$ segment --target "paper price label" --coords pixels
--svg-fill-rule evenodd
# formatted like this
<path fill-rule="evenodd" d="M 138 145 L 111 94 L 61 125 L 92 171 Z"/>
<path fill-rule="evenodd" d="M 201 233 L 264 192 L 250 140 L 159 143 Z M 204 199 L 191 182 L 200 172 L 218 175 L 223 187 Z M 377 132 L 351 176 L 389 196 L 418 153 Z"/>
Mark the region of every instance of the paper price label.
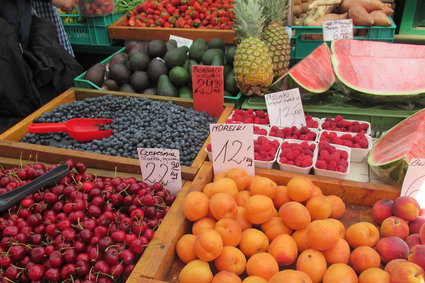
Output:
<path fill-rule="evenodd" d="M 179 151 L 174 149 L 152 148 L 138 148 L 137 150 L 142 173 L 143 181 L 151 185 L 156 182 L 162 183 L 168 191 L 174 195 L 182 188 L 181 173 Z"/>
<path fill-rule="evenodd" d="M 215 174 L 234 168 L 242 168 L 251 176 L 255 175 L 253 137 L 253 124 L 210 124 L 210 129 L 212 149 L 213 166 Z"/>
<path fill-rule="evenodd" d="M 353 26 L 352 19 L 347 19 L 343 20 L 327 21 L 323 22 L 323 35 L 324 41 L 329 41 L 341 39 L 352 39 L 353 37 Z"/>
<path fill-rule="evenodd" d="M 179 47 L 183 46 L 187 46 L 189 49 L 192 44 L 193 40 L 177 36 L 173 35 L 170 35 L 169 39 L 171 40 L 172 39 L 176 41 L 177 42 L 177 46 Z"/>
<path fill-rule="evenodd" d="M 222 114 L 224 99 L 224 66 L 200 66 L 196 65 L 192 67 L 192 81 L 193 97 L 194 109 L 197 111 L 206 111 L 210 115 L 214 117 L 218 117 Z"/>
<path fill-rule="evenodd" d="M 401 193 L 402 196 L 411 196 L 415 198 L 419 203 L 421 208 L 425 208 L 425 159 L 416 158 L 412 160 L 408 168 L 405 178 L 403 182 Z"/>
<path fill-rule="evenodd" d="M 298 88 L 272 93 L 265 95 L 265 98 L 271 126 L 272 125 L 283 127 L 293 127 L 291 126 L 301 127 L 306 125 L 306 122 L 302 103 L 300 93 Z"/>

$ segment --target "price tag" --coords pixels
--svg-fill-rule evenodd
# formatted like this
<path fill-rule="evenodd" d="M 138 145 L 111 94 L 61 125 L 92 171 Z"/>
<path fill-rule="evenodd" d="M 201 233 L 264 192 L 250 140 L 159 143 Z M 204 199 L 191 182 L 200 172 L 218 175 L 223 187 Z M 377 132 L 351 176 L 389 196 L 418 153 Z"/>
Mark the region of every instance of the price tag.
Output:
<path fill-rule="evenodd" d="M 224 66 L 206 66 L 194 65 L 192 68 L 192 81 L 194 110 L 199 111 L 206 111 L 210 116 L 217 117 L 221 115 L 223 109 L 224 97 Z"/>
<path fill-rule="evenodd" d="M 298 88 L 272 93 L 265 95 L 265 99 L 269 116 L 270 124 L 282 127 L 293 127 L 291 126 L 301 127 L 306 125 L 306 122 L 301 99 L 300 93 Z"/>
<path fill-rule="evenodd" d="M 416 158 L 412 160 L 409 166 L 403 183 L 401 192 L 401 196 L 411 196 L 415 198 L 419 203 L 421 208 L 425 208 L 425 159 Z"/>
<path fill-rule="evenodd" d="M 327 21 L 323 22 L 323 35 L 324 41 L 329 41 L 341 39 L 352 39 L 353 37 L 353 26 L 352 19 L 345 19 L 343 20 Z"/>
<path fill-rule="evenodd" d="M 211 136 L 212 152 L 214 173 L 217 174 L 223 171 L 229 170 L 233 168 L 242 168 L 251 176 L 255 175 L 254 156 L 254 151 L 253 124 L 210 124 L 210 132 Z"/>
<path fill-rule="evenodd" d="M 139 148 L 137 149 L 143 180 L 144 182 L 151 184 L 158 182 L 162 183 L 168 191 L 174 195 L 182 188 L 181 173 L 179 151 L 174 149 L 154 148 Z"/>
<path fill-rule="evenodd" d="M 176 41 L 177 42 L 177 46 L 179 47 L 183 46 L 187 46 L 189 49 L 192 44 L 193 40 L 177 36 L 173 35 L 170 35 L 169 39 L 171 40 L 172 39 Z"/>

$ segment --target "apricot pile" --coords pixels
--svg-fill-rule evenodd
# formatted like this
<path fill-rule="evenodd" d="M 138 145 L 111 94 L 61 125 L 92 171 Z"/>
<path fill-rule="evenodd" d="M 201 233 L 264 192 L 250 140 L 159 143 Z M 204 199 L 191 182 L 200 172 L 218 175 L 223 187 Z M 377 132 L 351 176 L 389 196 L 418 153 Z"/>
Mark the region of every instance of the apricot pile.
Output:
<path fill-rule="evenodd" d="M 368 283 L 423 282 L 424 270 L 416 264 L 402 260 L 385 262 L 375 247 L 380 238 L 379 229 L 373 223 L 365 222 L 355 223 L 346 229 L 343 223 L 337 219 L 344 215 L 346 205 L 340 197 L 333 195 L 323 195 L 322 190 L 307 177 L 300 176 L 292 178 L 285 186 L 278 185 L 269 178 L 261 176 L 249 177 L 243 169 L 232 169 L 215 176 L 213 182 L 207 184 L 201 192 L 193 191 L 186 196 L 183 205 L 183 212 L 186 218 L 193 222 L 191 234 L 184 235 L 177 241 L 176 252 L 180 260 L 186 264 L 179 274 L 179 283 L 227 282 L 260 283 L 264 282 L 279 283 Z"/>

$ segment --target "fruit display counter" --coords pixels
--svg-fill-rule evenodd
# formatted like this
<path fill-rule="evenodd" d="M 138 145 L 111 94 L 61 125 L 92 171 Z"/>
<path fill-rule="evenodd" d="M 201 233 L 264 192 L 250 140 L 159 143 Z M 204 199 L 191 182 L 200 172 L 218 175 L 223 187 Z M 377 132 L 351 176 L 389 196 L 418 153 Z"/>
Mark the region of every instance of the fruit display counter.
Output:
<path fill-rule="evenodd" d="M 29 155 L 34 158 L 35 154 L 41 159 L 57 162 L 77 156 L 89 167 L 97 166 L 102 163 L 103 168 L 113 170 L 118 166 L 123 172 L 140 173 L 140 167 L 137 155 L 136 147 L 150 147 L 155 146 L 179 149 L 181 153 L 182 176 L 187 179 L 188 176 L 194 176 L 207 157 L 204 148 L 209 138 L 208 123 L 216 122 L 223 123 L 231 113 L 233 105 L 224 104 L 222 115 L 218 119 L 212 118 L 207 115 L 192 110 L 193 101 L 189 99 L 166 97 L 117 92 L 109 92 L 80 89 L 71 89 L 57 97 L 4 133 L 0 137 L 1 155 L 5 157 L 29 159 Z M 94 118 L 113 119 L 111 124 L 114 134 L 104 139 L 81 143 L 69 138 L 65 133 L 28 134 L 28 127 L 31 123 L 62 122 L 74 118 Z"/>

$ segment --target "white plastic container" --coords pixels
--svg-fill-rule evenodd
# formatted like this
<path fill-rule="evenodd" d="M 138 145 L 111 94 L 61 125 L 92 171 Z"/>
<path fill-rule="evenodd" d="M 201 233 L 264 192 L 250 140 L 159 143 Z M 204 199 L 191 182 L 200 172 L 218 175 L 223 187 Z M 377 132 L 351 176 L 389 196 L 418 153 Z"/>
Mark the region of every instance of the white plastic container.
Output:
<path fill-rule="evenodd" d="M 315 149 L 313 153 L 313 162 L 311 166 L 307 167 L 301 167 L 294 165 L 285 164 L 280 162 L 280 156 L 282 149 L 282 145 L 285 141 L 291 144 L 295 143 L 300 144 L 305 141 L 290 139 L 284 139 L 278 151 L 276 159 L 278 164 L 279 164 L 280 170 L 288 172 L 305 174 L 309 174 L 315 163 L 317 159 L 318 149 L 318 145 L 316 142 L 312 141 L 307 141 L 309 145 L 314 144 L 315 144 Z"/>
<path fill-rule="evenodd" d="M 347 121 L 354 122 L 364 123 L 368 124 L 368 128 L 365 134 L 370 136 L 372 131 L 371 126 L 372 125 L 368 122 L 367 121 L 353 120 L 343 119 Z M 326 118 L 322 118 L 321 120 L 320 118 L 319 128 L 320 130 L 325 131 L 333 131 L 331 130 L 323 129 L 322 126 L 323 123 L 325 122 Z M 336 132 L 348 133 L 352 133 L 353 132 L 349 132 L 335 131 Z"/>
<path fill-rule="evenodd" d="M 276 127 L 280 129 L 286 128 L 287 127 L 271 126 L 270 125 L 270 129 L 268 135 L 270 137 L 272 137 L 280 139 L 281 141 L 286 140 L 298 140 L 300 139 L 298 139 L 282 138 L 274 136 L 270 136 L 271 129 L 272 127 Z M 317 141 L 320 133 L 319 129 L 312 128 L 308 128 L 310 131 L 316 133 L 316 139 L 312 141 Z M 301 141 L 302 141 L 304 140 L 300 140 Z"/>
<path fill-rule="evenodd" d="M 264 137 L 271 141 L 276 140 L 279 142 L 279 146 L 277 151 L 276 152 L 274 159 L 270 161 L 254 160 L 255 167 L 262 168 L 270 169 L 272 168 L 274 163 L 276 160 L 278 155 L 279 149 L 280 148 L 282 143 L 282 139 L 272 137 L 268 136 L 254 135 L 254 141 L 258 139 L 258 137 Z"/>
<path fill-rule="evenodd" d="M 362 148 L 355 148 L 349 147 L 351 150 L 351 154 L 350 161 L 355 162 L 363 162 L 366 158 L 369 152 L 372 147 L 372 137 L 368 135 L 365 135 L 366 138 L 368 142 L 368 146 L 366 149 Z M 346 134 L 353 136 L 357 135 L 357 133 L 343 132 L 324 130 L 320 133 L 319 139 L 318 137 L 318 142 L 320 142 L 320 138 L 323 134 L 325 132 L 329 133 L 334 132 L 336 133 L 338 137 L 339 137 Z M 334 146 L 335 144 L 330 143 Z"/>
<path fill-rule="evenodd" d="M 208 151 L 206 146 L 205 149 L 206 153 L 207 151 L 208 160 L 212 162 L 212 152 Z"/>
<path fill-rule="evenodd" d="M 314 174 L 320 176 L 336 178 L 341 179 L 345 179 L 348 175 L 350 172 L 351 168 L 350 164 L 351 154 L 351 150 L 349 147 L 338 145 L 334 145 L 332 144 L 336 149 L 346 151 L 348 154 L 347 162 L 348 160 L 348 165 L 345 172 L 344 173 L 330 170 L 322 169 L 320 169 L 316 167 L 316 163 L 319 158 L 319 148 L 318 151 L 317 158 L 313 166 L 314 170 Z"/>

